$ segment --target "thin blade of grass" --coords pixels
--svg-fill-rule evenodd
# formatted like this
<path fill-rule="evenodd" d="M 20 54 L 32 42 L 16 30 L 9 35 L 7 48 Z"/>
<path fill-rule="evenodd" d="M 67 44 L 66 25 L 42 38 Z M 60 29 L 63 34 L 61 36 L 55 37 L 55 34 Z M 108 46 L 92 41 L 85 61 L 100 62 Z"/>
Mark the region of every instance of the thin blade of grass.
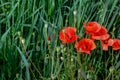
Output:
<path fill-rule="evenodd" d="M 17 49 L 23 61 L 26 68 L 26 80 L 30 80 L 30 75 L 29 68 L 29 64 L 26 58 L 25 57 L 25 56 L 22 52 L 19 47 L 16 46 Z"/>

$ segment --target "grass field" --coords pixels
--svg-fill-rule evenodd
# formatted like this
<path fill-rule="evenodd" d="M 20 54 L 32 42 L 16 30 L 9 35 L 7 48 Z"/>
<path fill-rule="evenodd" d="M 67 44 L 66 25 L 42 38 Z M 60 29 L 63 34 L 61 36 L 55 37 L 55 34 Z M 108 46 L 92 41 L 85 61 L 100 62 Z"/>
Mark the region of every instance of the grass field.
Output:
<path fill-rule="evenodd" d="M 96 49 L 92 51 L 90 55 L 83 53 L 78 53 L 74 47 L 74 42 L 69 44 L 63 44 L 59 38 L 59 33 L 62 28 L 69 26 L 73 26 L 77 30 L 76 34 L 80 36 L 80 40 L 81 39 L 86 37 L 85 32 L 83 25 L 84 22 L 95 21 L 102 25 L 106 27 L 111 38 L 116 38 L 120 39 L 120 0 L 0 0 L 0 80 L 120 80 L 120 50 L 114 51 L 110 46 L 108 51 L 102 51 L 101 41 L 96 41 Z M 47 38 L 50 37 L 50 40 Z"/>

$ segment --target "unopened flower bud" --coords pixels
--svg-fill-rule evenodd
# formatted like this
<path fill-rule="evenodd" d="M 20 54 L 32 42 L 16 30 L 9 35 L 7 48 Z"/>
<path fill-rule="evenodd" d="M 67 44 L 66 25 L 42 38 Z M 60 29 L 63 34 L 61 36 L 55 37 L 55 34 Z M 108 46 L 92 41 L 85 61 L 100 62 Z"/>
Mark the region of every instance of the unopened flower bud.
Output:
<path fill-rule="evenodd" d="M 45 25 L 45 28 L 49 27 L 48 26 L 47 22 Z"/>
<path fill-rule="evenodd" d="M 26 43 L 25 42 L 25 39 L 23 37 L 21 40 L 22 44 Z"/>
<path fill-rule="evenodd" d="M 58 53 L 60 51 L 60 47 L 57 47 L 56 50 Z"/>
<path fill-rule="evenodd" d="M 110 71 L 111 74 L 114 70 L 114 67 L 112 67 L 114 66 L 110 67 L 109 71 Z"/>
<path fill-rule="evenodd" d="M 19 30 L 18 33 L 19 37 L 21 34 Z"/>
<path fill-rule="evenodd" d="M 77 11 L 76 10 L 74 12 L 73 10 L 74 17 L 77 13 Z"/>
<path fill-rule="evenodd" d="M 64 60 L 64 58 L 62 57 L 59 58 L 62 60 Z"/>
<path fill-rule="evenodd" d="M 71 58 L 71 61 L 73 61 L 73 58 Z"/>

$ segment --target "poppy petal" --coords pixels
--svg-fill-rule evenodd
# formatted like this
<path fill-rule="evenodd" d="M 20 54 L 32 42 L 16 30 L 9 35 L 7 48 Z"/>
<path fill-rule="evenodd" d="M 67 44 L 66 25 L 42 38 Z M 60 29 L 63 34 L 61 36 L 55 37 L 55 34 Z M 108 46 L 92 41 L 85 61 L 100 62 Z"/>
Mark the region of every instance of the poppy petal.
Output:
<path fill-rule="evenodd" d="M 108 46 L 103 44 L 102 45 L 102 49 L 106 51 L 108 50 Z"/>
<path fill-rule="evenodd" d="M 105 35 L 98 36 L 94 35 L 92 35 L 92 39 L 101 40 L 105 40 L 109 38 L 111 36 L 109 34 L 105 34 Z"/>
<path fill-rule="evenodd" d="M 111 46 L 113 45 L 114 41 L 113 39 L 109 39 L 108 41 L 108 45 Z"/>
<path fill-rule="evenodd" d="M 90 54 L 90 51 L 95 49 L 96 47 L 96 46 L 93 40 L 85 38 L 83 39 L 82 39 L 79 41 L 75 43 L 74 48 L 76 48 L 78 52 L 84 52 L 88 54 Z"/>
<path fill-rule="evenodd" d="M 120 40 L 118 39 L 114 39 L 114 42 L 112 46 L 113 48 L 113 50 L 119 50 L 120 48 Z"/>
<path fill-rule="evenodd" d="M 62 42 L 63 44 L 73 42 L 76 40 L 77 40 L 78 36 L 76 34 L 76 29 L 73 27 L 66 27 L 60 31 L 59 34 L 59 38 Z"/>
<path fill-rule="evenodd" d="M 90 32 L 94 33 L 97 32 L 101 29 L 101 25 L 96 22 L 88 22 L 87 24 L 85 23 L 83 24 L 85 29 L 86 29 L 87 32 L 92 33 Z"/>

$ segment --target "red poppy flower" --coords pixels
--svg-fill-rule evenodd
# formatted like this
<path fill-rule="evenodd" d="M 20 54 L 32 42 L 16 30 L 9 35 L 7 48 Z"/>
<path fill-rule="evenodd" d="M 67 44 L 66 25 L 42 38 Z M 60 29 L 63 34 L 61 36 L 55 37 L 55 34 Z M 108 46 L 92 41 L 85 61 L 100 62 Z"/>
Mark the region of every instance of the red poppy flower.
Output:
<path fill-rule="evenodd" d="M 49 35 L 48 37 L 48 41 L 51 41 L 51 39 Z"/>
<path fill-rule="evenodd" d="M 62 42 L 63 44 L 73 42 L 79 37 L 76 35 L 76 29 L 72 27 L 65 27 L 65 28 L 61 30 L 59 34 L 59 38 Z"/>
<path fill-rule="evenodd" d="M 101 25 L 96 22 L 88 22 L 87 24 L 85 23 L 83 24 L 85 29 L 86 29 L 86 33 L 94 33 L 98 32 L 101 28 Z"/>
<path fill-rule="evenodd" d="M 112 41 L 114 40 L 110 38 L 106 40 L 102 40 L 102 49 L 107 51 L 109 46 L 112 46 L 114 41 Z"/>
<path fill-rule="evenodd" d="M 101 27 L 101 28 L 98 32 L 94 33 L 91 33 L 91 37 L 94 39 L 99 40 L 105 40 L 109 38 L 111 36 L 107 33 L 107 29 L 105 27 Z"/>
<path fill-rule="evenodd" d="M 76 42 L 74 47 L 76 48 L 78 52 L 84 52 L 88 54 L 90 54 L 90 51 L 95 49 L 96 47 L 96 46 L 93 40 L 85 38 L 81 40 L 77 42 Z"/>
<path fill-rule="evenodd" d="M 114 39 L 114 42 L 112 46 L 113 48 L 113 50 L 119 50 L 120 48 L 120 40 L 118 39 Z"/>

